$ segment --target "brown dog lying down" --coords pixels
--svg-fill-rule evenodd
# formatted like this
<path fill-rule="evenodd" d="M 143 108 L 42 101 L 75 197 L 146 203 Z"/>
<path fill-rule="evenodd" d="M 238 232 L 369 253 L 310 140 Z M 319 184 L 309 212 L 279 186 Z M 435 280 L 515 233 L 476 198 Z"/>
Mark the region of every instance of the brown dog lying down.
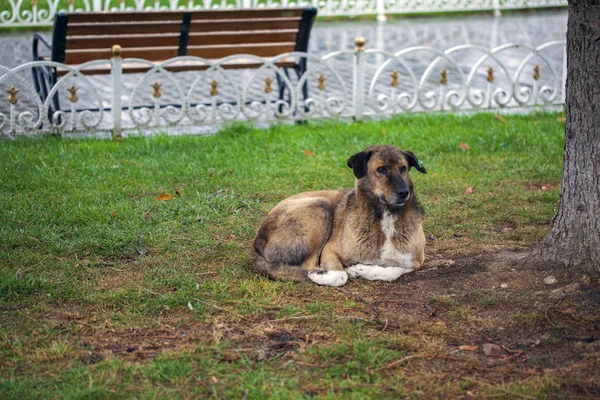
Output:
<path fill-rule="evenodd" d="M 341 286 L 345 284 L 349 276 L 377 280 L 392 281 L 405 274 L 420 268 L 424 260 L 425 237 L 422 227 L 423 212 L 416 198 L 409 171 L 413 167 L 423 174 L 427 172 L 412 152 L 400 150 L 391 146 L 371 146 L 350 157 L 347 163 L 356 176 L 355 187 L 350 189 L 308 192 L 298 194 L 282 201 L 270 211 L 257 231 L 250 254 L 254 270 L 273 279 L 300 281 L 311 280 L 320 285 Z"/>

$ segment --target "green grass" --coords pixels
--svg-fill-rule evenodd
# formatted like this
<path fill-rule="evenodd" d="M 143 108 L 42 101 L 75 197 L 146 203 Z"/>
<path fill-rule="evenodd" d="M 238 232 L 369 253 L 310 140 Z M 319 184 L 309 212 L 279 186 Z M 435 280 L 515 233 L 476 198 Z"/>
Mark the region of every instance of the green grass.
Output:
<path fill-rule="evenodd" d="M 557 205 L 565 125 L 556 121 L 559 114 L 541 113 L 524 116 L 505 116 L 506 124 L 489 114 L 413 116 L 363 123 L 326 122 L 258 129 L 236 124 L 212 136 L 128 138 L 123 141 L 43 138 L 0 141 L 0 371 L 0 398 L 165 398 L 205 397 L 232 398 L 305 398 L 346 398 L 424 396 L 442 392 L 462 396 L 474 386 L 439 374 L 416 375 L 394 369 L 373 372 L 404 356 L 442 347 L 449 328 L 428 321 L 430 338 L 421 344 L 421 335 L 373 325 L 370 306 L 339 291 L 309 285 L 275 282 L 257 277 L 247 270 L 247 252 L 255 229 L 268 210 L 286 196 L 303 191 L 353 186 L 353 174 L 346 164 L 348 156 L 374 143 L 387 143 L 412 151 L 426 164 L 428 175 L 412 174 L 420 199 L 426 210 L 425 231 L 436 238 L 427 253 L 452 256 L 505 248 L 523 248 L 539 241 L 547 230 Z M 546 396 L 558 382 L 532 380 L 517 386 L 480 386 L 481 393 L 496 395 L 516 390 L 530 396 Z M 506 300 L 484 287 L 466 299 L 479 309 L 493 309 Z M 458 303 L 447 294 L 430 293 L 430 302 L 454 309 Z M 357 283 L 367 298 L 381 286 Z M 473 318 L 470 310 L 450 314 L 450 318 Z M 161 194 L 173 195 L 170 201 L 157 201 Z"/>

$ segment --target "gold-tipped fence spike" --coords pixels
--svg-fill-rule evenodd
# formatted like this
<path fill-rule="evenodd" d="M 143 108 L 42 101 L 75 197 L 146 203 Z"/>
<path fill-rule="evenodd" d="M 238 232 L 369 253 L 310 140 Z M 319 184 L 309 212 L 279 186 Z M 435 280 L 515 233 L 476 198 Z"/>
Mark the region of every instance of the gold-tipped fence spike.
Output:
<path fill-rule="evenodd" d="M 219 94 L 218 86 L 218 82 L 215 80 L 213 80 L 210 85 L 211 85 L 210 95 L 213 96 L 215 96 Z"/>
<path fill-rule="evenodd" d="M 112 46 L 111 50 L 114 57 L 120 58 L 122 54 L 122 48 L 120 45 L 116 44 Z"/>
<path fill-rule="evenodd" d="M 391 78 L 392 78 L 391 82 L 391 86 L 395 88 L 398 87 L 400 74 L 397 70 L 396 70 L 391 73 Z"/>
<path fill-rule="evenodd" d="M 266 77 L 265 80 L 265 85 L 264 92 L 268 94 L 269 93 L 271 93 L 273 89 L 272 88 L 272 84 L 273 80 L 269 77 Z"/>
<path fill-rule="evenodd" d="M 37 6 L 38 4 L 38 0 L 32 0 L 31 2 L 32 6 Z"/>
<path fill-rule="evenodd" d="M 357 37 L 356 37 L 354 42 L 355 44 L 355 50 L 358 51 L 364 51 L 364 47 L 366 43 L 365 37 L 359 36 Z"/>
<path fill-rule="evenodd" d="M 15 105 L 18 101 L 18 97 L 17 93 L 19 92 L 19 89 L 15 88 L 14 86 L 10 86 L 8 90 L 7 89 L 8 96 L 8 100 L 10 104 Z"/>
<path fill-rule="evenodd" d="M 69 92 L 68 99 L 70 101 L 73 103 L 75 103 L 78 101 L 78 97 L 77 93 L 78 89 L 75 85 L 72 85 L 71 87 L 66 90 Z"/>
<path fill-rule="evenodd" d="M 495 82 L 494 81 L 494 71 L 492 67 L 489 67 L 487 71 L 487 78 L 486 78 L 489 83 Z"/>
<path fill-rule="evenodd" d="M 447 84 L 447 79 L 448 71 L 445 69 L 441 71 L 440 76 L 440 84 L 445 85 Z"/>
<path fill-rule="evenodd" d="M 318 89 L 322 91 L 324 91 L 326 88 L 326 78 L 322 73 L 318 78 Z"/>
<path fill-rule="evenodd" d="M 540 66 L 536 64 L 534 67 L 533 79 L 537 81 L 538 80 L 539 80 L 541 75 L 540 74 Z"/>
<path fill-rule="evenodd" d="M 161 89 L 162 85 L 162 84 L 157 81 L 150 86 L 153 88 L 153 97 L 157 99 L 161 97 L 162 95 Z"/>

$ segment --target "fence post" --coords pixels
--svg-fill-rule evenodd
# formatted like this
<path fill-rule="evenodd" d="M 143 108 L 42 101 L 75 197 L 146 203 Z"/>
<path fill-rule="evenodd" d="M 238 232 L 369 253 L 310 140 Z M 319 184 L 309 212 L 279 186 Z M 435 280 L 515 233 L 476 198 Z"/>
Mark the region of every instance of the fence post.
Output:
<path fill-rule="evenodd" d="M 364 78 L 365 74 L 364 67 L 364 52 L 365 38 L 360 36 L 355 38 L 354 66 L 353 77 L 353 92 L 354 114 L 354 119 L 358 121 L 362 119 L 364 104 Z"/>
<path fill-rule="evenodd" d="M 112 66 L 111 65 L 112 87 L 112 103 L 111 107 L 113 123 L 113 138 L 122 138 L 122 108 L 121 104 L 122 76 L 122 60 L 121 56 L 122 50 L 121 46 L 117 44 L 112 46 L 112 52 L 113 56 L 111 60 Z"/>
<path fill-rule="evenodd" d="M 92 11 L 102 11 L 102 0 L 93 0 L 92 9 Z"/>
<path fill-rule="evenodd" d="M 494 13 L 494 17 L 495 15 L 497 17 L 501 15 L 500 2 L 500 0 L 492 0 L 492 4 Z"/>
<path fill-rule="evenodd" d="M 380 21 L 385 21 L 388 19 L 387 18 L 385 14 L 385 7 L 384 0 L 377 0 L 376 6 L 377 14 L 377 20 Z"/>

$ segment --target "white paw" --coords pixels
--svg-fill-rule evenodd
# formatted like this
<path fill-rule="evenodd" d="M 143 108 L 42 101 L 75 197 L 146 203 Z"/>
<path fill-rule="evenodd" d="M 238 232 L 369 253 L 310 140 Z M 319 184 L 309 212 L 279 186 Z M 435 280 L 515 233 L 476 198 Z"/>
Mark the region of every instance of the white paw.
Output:
<path fill-rule="evenodd" d="M 394 281 L 399 277 L 407 273 L 412 272 L 412 269 L 400 267 L 383 267 L 375 265 L 356 264 L 347 268 L 346 271 L 350 277 L 361 277 L 370 280 Z"/>
<path fill-rule="evenodd" d="M 342 286 L 346 283 L 348 278 L 348 274 L 344 271 L 312 271 L 308 273 L 308 278 L 314 282 L 320 285 L 333 286 Z"/>

